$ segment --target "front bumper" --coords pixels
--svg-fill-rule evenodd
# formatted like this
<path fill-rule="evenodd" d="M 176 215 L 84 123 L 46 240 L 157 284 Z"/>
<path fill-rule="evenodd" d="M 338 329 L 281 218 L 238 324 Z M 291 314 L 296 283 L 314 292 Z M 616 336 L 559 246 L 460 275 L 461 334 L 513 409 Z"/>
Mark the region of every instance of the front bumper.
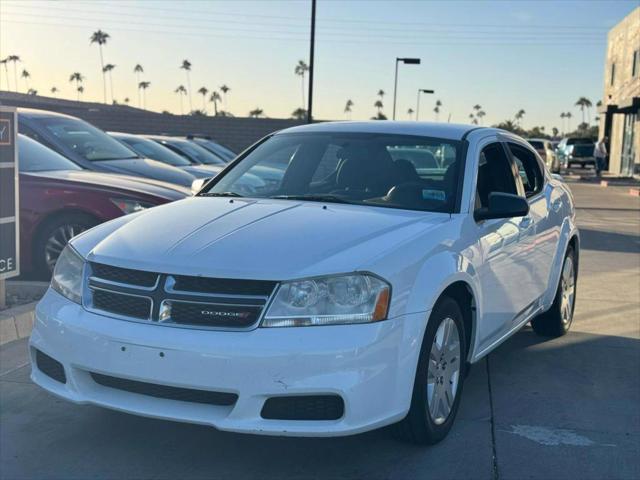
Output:
<path fill-rule="evenodd" d="M 222 430 L 273 435 L 328 436 L 353 434 L 383 426 L 401 420 L 409 409 L 416 367 L 427 316 L 425 312 L 410 314 L 374 324 L 291 328 L 260 328 L 250 331 L 237 332 L 185 329 L 124 321 L 91 313 L 49 289 L 36 308 L 36 320 L 30 343 L 33 382 L 54 394 L 78 404 L 92 404 L 144 416 L 209 425 Z M 322 395 L 338 394 L 344 399 L 344 414 L 339 420 L 267 420 L 260 416 L 266 398 L 287 395 Z M 95 382 L 89 372 L 160 385 L 233 393 L 239 397 L 233 406 L 220 406 L 159 398 L 103 386 Z M 37 349 L 64 365 L 66 383 L 57 382 L 37 368 L 35 358 Z"/>

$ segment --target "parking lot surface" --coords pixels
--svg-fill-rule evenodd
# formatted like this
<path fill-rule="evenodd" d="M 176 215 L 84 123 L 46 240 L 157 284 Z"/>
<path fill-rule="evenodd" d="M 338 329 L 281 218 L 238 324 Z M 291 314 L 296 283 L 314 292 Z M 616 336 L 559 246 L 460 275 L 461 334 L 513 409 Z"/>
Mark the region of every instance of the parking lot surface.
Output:
<path fill-rule="evenodd" d="M 640 198 L 629 196 L 627 188 L 571 183 L 577 202 L 582 239 L 576 313 L 570 333 L 563 338 L 550 340 L 536 336 L 528 326 L 474 367 L 467 381 L 457 421 L 448 438 L 434 447 L 419 447 L 397 442 L 386 429 L 346 438 L 316 439 L 265 437 L 218 432 L 210 428 L 142 418 L 89 406 L 77 406 L 61 401 L 30 383 L 25 340 L 13 342 L 0 349 L 0 475 L 1 479 L 28 478 L 358 478 L 601 479 L 640 479 L 640 272 Z"/>

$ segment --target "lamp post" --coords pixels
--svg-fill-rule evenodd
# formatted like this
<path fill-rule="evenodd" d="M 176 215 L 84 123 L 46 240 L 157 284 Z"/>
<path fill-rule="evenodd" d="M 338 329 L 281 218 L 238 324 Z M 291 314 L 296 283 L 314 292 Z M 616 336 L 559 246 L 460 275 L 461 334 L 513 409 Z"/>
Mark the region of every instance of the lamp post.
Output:
<path fill-rule="evenodd" d="M 396 102 L 397 92 L 398 70 L 398 63 L 401 62 L 405 64 L 420 64 L 421 62 L 420 58 L 396 58 L 395 67 L 394 93 L 393 108 L 393 121 L 396 117 Z"/>
<path fill-rule="evenodd" d="M 315 38 L 316 9 L 316 0 L 311 0 L 311 15 L 310 38 L 310 56 L 308 84 L 308 98 L 307 119 L 307 123 L 312 123 L 313 119 L 312 113 L 313 95 L 314 60 Z"/>
<path fill-rule="evenodd" d="M 432 94 L 435 93 L 434 90 L 426 89 L 418 89 L 417 96 L 416 117 L 416 121 L 419 121 L 420 101 L 420 93 Z"/>

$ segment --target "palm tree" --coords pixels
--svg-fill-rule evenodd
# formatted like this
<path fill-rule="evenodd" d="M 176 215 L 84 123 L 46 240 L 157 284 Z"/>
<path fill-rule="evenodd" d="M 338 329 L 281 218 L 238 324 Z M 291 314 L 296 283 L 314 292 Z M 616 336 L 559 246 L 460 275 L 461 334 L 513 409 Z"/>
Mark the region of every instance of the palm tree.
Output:
<path fill-rule="evenodd" d="M 211 94 L 209 101 L 214 103 L 214 115 L 217 116 L 218 114 L 218 109 L 217 102 L 221 100 L 220 94 L 216 91 L 214 89 Z"/>
<path fill-rule="evenodd" d="M 97 43 L 99 47 L 101 67 L 103 76 L 103 91 L 104 103 L 107 104 L 106 83 L 106 74 L 104 68 L 104 63 L 102 46 L 106 44 L 108 39 L 110 38 L 109 34 L 99 29 L 92 34 L 90 38 L 90 44 Z"/>
<path fill-rule="evenodd" d="M 255 109 L 250 111 L 249 113 L 249 117 L 254 118 L 258 118 L 262 116 L 263 116 L 264 113 L 262 109 L 261 108 L 257 108 Z"/>
<path fill-rule="evenodd" d="M 180 69 L 186 70 L 185 71 L 185 75 L 186 73 L 188 91 L 190 112 L 191 111 L 193 110 L 192 103 L 191 89 L 190 74 L 190 73 L 192 65 L 189 61 L 185 59 L 182 63 L 180 67 Z"/>
<path fill-rule="evenodd" d="M 0 60 L 0 64 L 1 64 L 4 66 L 5 74 L 7 82 L 7 91 L 11 90 L 10 89 L 9 77 L 8 68 L 8 60 L 9 62 L 8 56 L 7 58 Z"/>
<path fill-rule="evenodd" d="M 566 113 L 562 112 L 560 115 L 561 121 L 561 126 L 563 134 L 565 131 L 566 133 L 565 123 Z"/>
<path fill-rule="evenodd" d="M 80 99 L 80 95 L 84 93 L 84 87 L 81 85 L 77 87 L 77 94 L 78 102 Z"/>
<path fill-rule="evenodd" d="M 571 112 L 568 112 L 564 114 L 567 119 L 567 131 L 570 132 L 571 130 L 571 120 L 572 116 Z"/>
<path fill-rule="evenodd" d="M 143 68 L 140 64 L 136 64 L 133 70 L 133 71 L 136 75 L 137 81 L 137 85 L 141 84 L 140 83 L 140 74 L 144 72 Z M 138 86 L 138 107 L 140 107 L 141 106 L 140 89 Z"/>
<path fill-rule="evenodd" d="M 473 106 L 473 109 L 477 112 L 481 110 L 482 109 L 481 105 L 477 104 Z"/>
<path fill-rule="evenodd" d="M 305 102 L 305 74 L 309 69 L 308 65 L 302 60 L 299 60 L 297 65 L 295 66 L 294 73 L 301 77 L 302 95 L 302 107 L 304 110 Z"/>
<path fill-rule="evenodd" d="M 125 97 L 123 100 L 124 103 L 128 105 L 130 101 L 129 97 Z"/>
<path fill-rule="evenodd" d="M 146 109 L 146 89 L 150 87 L 150 82 L 148 81 L 143 81 L 138 84 L 138 90 L 142 89 L 143 110 L 144 109 Z"/>
<path fill-rule="evenodd" d="M 588 117 L 588 122 L 590 125 L 590 108 L 592 107 L 592 103 L 588 98 L 584 97 L 580 97 L 575 104 L 575 106 L 579 106 L 581 110 L 582 118 L 582 123 L 585 123 L 585 108 L 587 109 Z"/>
<path fill-rule="evenodd" d="M 57 95 L 56 95 L 58 91 L 59 91 L 57 87 L 53 86 L 50 90 L 50 91 L 54 97 L 57 97 Z"/>
<path fill-rule="evenodd" d="M 377 94 L 380 98 L 380 100 L 383 100 L 383 98 L 386 93 L 385 94 L 384 90 L 380 89 Z"/>
<path fill-rule="evenodd" d="M 20 57 L 17 55 L 10 55 L 6 58 L 7 62 L 13 62 L 14 72 L 14 91 L 18 91 L 17 69 L 17 62 L 21 61 Z"/>
<path fill-rule="evenodd" d="M 469 114 L 470 122 L 473 124 L 478 124 L 478 120 L 476 119 L 474 114 L 472 113 Z"/>
<path fill-rule="evenodd" d="M 436 100 L 434 109 L 435 115 L 436 113 L 435 118 L 436 122 L 439 121 L 439 116 L 440 110 L 442 106 L 442 102 L 440 100 Z"/>
<path fill-rule="evenodd" d="M 524 109 L 520 109 L 515 115 L 516 124 L 517 124 L 519 128 L 520 124 L 520 123 L 526 113 Z"/>
<path fill-rule="evenodd" d="M 112 75 L 112 71 L 115 67 L 115 65 L 111 64 L 106 64 L 103 69 L 103 73 L 109 73 L 110 90 L 112 103 L 114 100 L 113 82 Z"/>
<path fill-rule="evenodd" d="M 173 92 L 178 94 L 180 99 L 180 107 L 181 115 L 184 115 L 183 108 L 183 95 L 186 95 L 187 91 L 183 85 L 179 85 L 175 90 L 176 91 Z"/>
<path fill-rule="evenodd" d="M 208 90 L 207 88 L 203 86 L 198 91 L 202 96 L 203 107 L 203 111 L 206 115 L 206 98 L 205 98 L 208 92 Z"/>
<path fill-rule="evenodd" d="M 558 136 L 559 132 L 558 128 L 557 127 L 553 127 L 552 130 L 553 137 L 556 138 Z"/>
<path fill-rule="evenodd" d="M 381 100 L 377 100 L 374 104 L 374 107 L 378 110 L 378 114 L 380 114 L 382 113 L 383 103 Z"/>
<path fill-rule="evenodd" d="M 30 73 L 25 69 L 23 69 L 21 74 L 21 78 L 23 78 L 25 82 L 27 92 L 29 89 L 29 83 Z"/>
<path fill-rule="evenodd" d="M 307 115 L 307 111 L 303 108 L 298 108 L 292 112 L 292 118 L 299 120 L 303 120 L 306 119 Z"/>
<path fill-rule="evenodd" d="M 482 118 L 486 115 L 486 111 L 485 113 L 484 110 L 481 109 L 477 111 L 476 115 L 480 123 L 481 125 L 482 123 Z"/>
<path fill-rule="evenodd" d="M 349 98 L 346 102 L 344 109 L 344 113 L 348 116 L 349 119 L 351 119 L 352 107 L 354 106 L 354 102 L 350 99 Z"/>
<path fill-rule="evenodd" d="M 78 101 L 80 97 L 79 93 L 82 93 L 78 89 L 78 88 L 82 82 L 83 82 L 84 78 L 79 72 L 76 72 L 72 73 L 69 79 L 69 82 L 76 82 L 76 90 L 79 92 L 77 97 Z"/>
<path fill-rule="evenodd" d="M 411 120 L 413 119 L 413 115 L 414 111 L 412 108 L 409 108 L 407 111 L 407 113 L 409 117 L 410 121 Z"/>
<path fill-rule="evenodd" d="M 27 92 L 28 95 L 37 95 L 38 91 L 32 88 L 29 88 Z"/>
<path fill-rule="evenodd" d="M 227 109 L 228 111 L 227 104 L 227 96 L 228 92 L 232 89 L 225 84 L 223 84 L 220 88 L 220 90 L 223 94 L 224 109 L 226 113 Z"/>

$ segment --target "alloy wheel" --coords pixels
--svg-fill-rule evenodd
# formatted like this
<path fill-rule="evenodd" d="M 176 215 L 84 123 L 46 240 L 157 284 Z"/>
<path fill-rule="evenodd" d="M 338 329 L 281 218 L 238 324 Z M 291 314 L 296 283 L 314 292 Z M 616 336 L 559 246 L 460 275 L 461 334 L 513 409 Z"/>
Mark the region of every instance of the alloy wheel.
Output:
<path fill-rule="evenodd" d="M 52 273 L 56 262 L 62 251 L 69 241 L 71 239 L 80 233 L 86 230 L 86 226 L 78 224 L 67 224 L 56 228 L 45 242 L 45 259 L 47 267 L 50 273 Z"/>
<path fill-rule="evenodd" d="M 563 268 L 561 282 L 561 297 L 560 312 L 563 325 L 566 327 L 571 323 L 575 298 L 575 279 L 574 262 L 572 256 L 567 256 Z"/>
<path fill-rule="evenodd" d="M 446 421 L 453 407 L 459 382 L 461 348 L 458 327 L 452 318 L 447 317 L 440 324 L 434 338 L 430 353 L 427 380 L 427 405 L 431 418 L 436 425 L 441 425 Z"/>

